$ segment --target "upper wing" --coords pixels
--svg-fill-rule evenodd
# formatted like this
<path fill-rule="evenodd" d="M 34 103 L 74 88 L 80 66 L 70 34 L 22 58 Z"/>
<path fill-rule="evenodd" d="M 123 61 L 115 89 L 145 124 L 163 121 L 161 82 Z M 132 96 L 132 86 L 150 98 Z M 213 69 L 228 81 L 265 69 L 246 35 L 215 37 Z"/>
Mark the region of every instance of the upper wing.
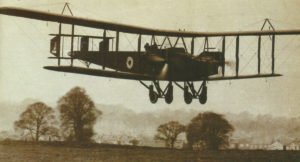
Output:
<path fill-rule="evenodd" d="M 104 70 L 93 69 L 77 67 L 65 66 L 46 66 L 43 68 L 50 70 L 52 70 L 62 72 L 66 72 L 73 73 L 90 75 L 97 76 L 109 77 L 122 79 L 141 80 L 146 80 L 151 81 L 155 79 L 151 76 L 142 74 L 131 73 L 123 72 L 119 72 Z"/>
<path fill-rule="evenodd" d="M 300 34 L 300 29 L 292 30 L 287 30 L 265 31 L 253 31 L 231 32 L 196 32 L 184 31 L 166 30 L 162 30 L 147 28 L 121 24 L 108 22 L 89 19 L 71 16 L 62 15 L 39 11 L 20 8 L 6 7 L 0 7 L 0 14 L 29 18 L 33 19 L 63 23 L 68 24 L 72 24 L 82 26 L 109 30 L 123 32 L 128 33 L 132 33 L 146 35 L 168 36 L 183 37 L 203 37 L 226 36 L 244 36 L 267 35 L 291 35 Z"/>

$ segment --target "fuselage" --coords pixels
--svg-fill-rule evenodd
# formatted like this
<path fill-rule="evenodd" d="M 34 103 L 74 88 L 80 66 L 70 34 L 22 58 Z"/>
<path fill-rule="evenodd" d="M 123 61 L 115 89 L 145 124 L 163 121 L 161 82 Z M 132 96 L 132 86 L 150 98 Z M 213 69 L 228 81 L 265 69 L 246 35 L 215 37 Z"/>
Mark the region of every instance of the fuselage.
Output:
<path fill-rule="evenodd" d="M 196 80 L 200 78 L 205 78 L 209 76 L 214 75 L 218 73 L 218 68 L 220 65 L 220 60 L 222 53 L 218 52 L 207 54 L 208 53 L 203 53 L 198 56 L 193 56 L 185 51 L 184 48 L 167 48 L 165 49 L 160 49 L 145 51 L 146 52 L 124 51 L 115 52 L 107 51 L 74 51 L 71 57 L 108 68 L 116 70 L 122 72 L 127 72 L 144 74 L 154 76 L 160 80 L 170 80 L 174 81 L 191 80 Z"/>

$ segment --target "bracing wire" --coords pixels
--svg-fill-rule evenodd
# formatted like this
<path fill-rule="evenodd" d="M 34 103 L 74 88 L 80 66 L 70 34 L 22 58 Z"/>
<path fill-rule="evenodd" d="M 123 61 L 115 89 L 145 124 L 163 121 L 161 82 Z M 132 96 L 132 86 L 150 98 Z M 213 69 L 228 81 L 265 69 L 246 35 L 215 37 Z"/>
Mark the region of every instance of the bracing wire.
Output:
<path fill-rule="evenodd" d="M 12 21 L 18 28 L 25 36 L 26 38 L 27 36 L 27 40 L 28 38 L 31 42 L 35 42 L 33 43 L 35 44 L 33 49 L 39 52 L 43 51 L 45 50 L 42 50 L 40 46 L 37 46 L 39 43 L 32 38 L 28 33 L 29 32 L 25 32 L 23 28 L 13 19 L 12 20 Z"/>
<path fill-rule="evenodd" d="M 125 37 L 128 42 L 129 42 L 127 46 L 126 47 L 127 49 L 130 45 L 132 49 L 135 49 L 134 45 L 132 44 L 132 40 L 129 39 L 125 33 L 124 35 Z M 136 40 L 136 35 L 135 38 Z"/>
<path fill-rule="evenodd" d="M 289 54 L 288 56 L 287 54 L 287 58 L 286 56 L 283 61 L 278 65 L 279 70 L 286 61 L 287 63 L 287 60 L 289 60 L 291 56 L 291 54 Z M 295 37 L 289 41 L 290 42 L 285 45 L 287 46 L 284 46 L 282 51 L 286 49 L 286 47 L 287 49 L 290 44 L 291 43 L 295 41 L 297 37 Z M 282 53 L 281 55 L 283 55 Z"/>

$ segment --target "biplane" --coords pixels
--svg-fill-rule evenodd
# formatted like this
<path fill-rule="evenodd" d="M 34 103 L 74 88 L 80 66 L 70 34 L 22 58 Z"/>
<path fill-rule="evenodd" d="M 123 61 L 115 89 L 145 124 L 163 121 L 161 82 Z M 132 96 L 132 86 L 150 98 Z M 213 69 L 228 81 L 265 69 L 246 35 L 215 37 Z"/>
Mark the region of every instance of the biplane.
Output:
<path fill-rule="evenodd" d="M 198 99 L 201 104 L 205 104 L 207 100 L 207 81 L 275 77 L 282 75 L 275 73 L 275 39 L 277 35 L 296 35 L 300 34 L 300 30 L 271 30 L 228 32 L 199 32 L 167 30 L 161 30 L 114 23 L 58 14 L 20 8 L 6 7 L 0 7 L 0 14 L 59 23 L 58 34 L 51 34 L 50 51 L 53 56 L 49 59 L 57 59 L 58 66 L 44 66 L 45 69 L 57 71 L 90 75 L 123 79 L 127 79 L 139 81 L 149 92 L 149 98 L 152 103 L 156 103 L 159 98 L 164 98 L 166 103 L 170 104 L 173 100 L 173 84 L 182 89 L 185 103 L 190 104 L 193 99 Z M 239 75 L 239 63 L 240 37 L 257 37 L 258 46 L 257 51 L 257 74 L 251 75 Z M 225 46 L 227 37 L 234 37 L 235 41 L 235 76 L 225 76 L 226 52 Z M 269 74 L 261 73 L 261 42 L 263 36 L 270 37 L 272 43 L 270 55 L 271 66 Z M 133 34 L 137 35 L 137 50 L 131 51 L 120 50 L 120 35 L 125 33 Z M 101 30 L 104 34 L 101 36 L 75 34 L 75 26 L 87 27 Z M 211 50 L 208 39 L 218 37 L 222 40 L 222 47 L 220 51 Z M 204 50 L 199 53 L 195 53 L 195 40 L 199 38 L 205 39 Z M 70 49 L 67 56 L 62 55 L 63 38 L 70 37 Z M 66 24 L 71 25 L 71 34 L 62 33 L 62 24 Z M 90 50 L 91 40 L 98 40 L 97 50 Z M 86 67 L 75 66 L 72 62 L 79 59 L 85 63 Z M 70 60 L 70 65 L 62 65 L 60 61 L 66 59 Z M 151 38 L 148 43 L 142 44 L 142 39 L 147 36 Z M 160 85 L 160 81 L 166 81 L 168 85 L 164 88 Z M 156 40 L 156 37 L 162 37 L 163 41 L 159 44 Z M 199 88 L 195 88 L 195 82 L 202 82 Z M 116 33 L 114 36 L 107 36 L 108 31 Z M 91 64 L 99 66 L 99 68 L 90 68 Z M 74 42 L 77 37 L 78 42 L 76 49 Z M 179 41 L 183 43 L 183 47 L 177 46 Z M 171 43 L 171 39 L 176 39 L 175 43 Z M 190 49 L 186 48 L 189 43 Z M 146 85 L 147 81 L 152 83 Z M 188 37 L 189 42 L 185 41 Z M 166 47 L 167 42 L 170 46 Z M 110 45 L 114 45 L 113 49 Z"/>

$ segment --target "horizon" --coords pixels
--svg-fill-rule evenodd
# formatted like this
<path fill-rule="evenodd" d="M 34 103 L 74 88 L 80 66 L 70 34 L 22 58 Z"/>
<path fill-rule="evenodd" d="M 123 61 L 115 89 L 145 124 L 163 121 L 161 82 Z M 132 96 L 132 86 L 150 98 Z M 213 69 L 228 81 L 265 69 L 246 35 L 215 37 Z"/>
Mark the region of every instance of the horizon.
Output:
<path fill-rule="evenodd" d="M 226 103 L 226 110 L 234 112 L 239 111 L 250 110 L 256 113 L 264 113 L 292 115 L 300 113 L 298 96 L 300 96 L 300 90 L 296 88 L 299 81 L 300 68 L 296 68 L 300 65 L 300 56 L 293 51 L 300 51 L 300 41 L 299 36 L 278 36 L 276 44 L 276 72 L 283 74 L 283 77 L 267 79 L 256 79 L 232 81 L 217 81 L 208 83 L 208 101 L 206 105 L 202 105 L 195 99 L 191 105 L 186 105 L 183 100 L 183 93 L 179 88 L 174 88 L 174 101 L 170 106 L 160 99 L 157 104 L 151 104 L 148 99 L 148 91 L 136 81 L 123 80 L 49 71 L 41 67 L 56 64 L 56 61 L 46 60 L 49 55 L 49 33 L 57 32 L 57 23 L 52 23 L 1 15 L 0 20 L 0 33 L 2 37 L 0 45 L 0 101 L 11 102 L 20 102 L 27 98 L 42 98 L 44 102 L 53 103 L 57 102 L 57 96 L 61 96 L 74 86 L 79 86 L 86 89 L 92 99 L 100 103 L 111 104 L 121 104 L 140 112 L 164 108 L 181 107 L 187 107 L 191 109 L 209 110 L 221 112 Z M 210 1 L 205 3 L 189 1 L 185 2 L 177 1 L 162 1 L 148 2 L 133 0 L 125 3 L 115 0 L 110 2 L 102 1 L 88 1 L 85 6 L 81 6 L 79 0 L 74 0 L 69 3 L 76 16 L 135 25 L 157 28 L 177 30 L 179 28 L 191 31 L 225 31 L 255 29 L 259 30 L 265 18 L 270 18 L 274 26 L 279 29 L 300 28 L 300 18 L 296 14 L 300 5 L 290 5 L 300 3 L 296 0 L 289 0 L 290 4 L 280 0 L 272 1 L 261 1 L 242 2 L 238 0 L 224 1 Z M 25 2 L 2 0 L 0 6 L 13 6 L 59 13 L 64 5 L 61 1 L 44 2 L 29 1 Z M 246 57 L 241 62 L 241 71 L 250 72 L 256 69 L 256 60 L 247 59 L 257 51 L 252 39 L 247 40 L 241 39 L 241 57 Z M 268 70 L 268 62 L 269 53 L 265 53 L 263 70 Z M 234 53 L 231 46 L 227 55 L 229 60 Z M 154 3 L 159 3 L 162 5 L 152 8 L 147 7 Z M 91 30 L 89 34 L 100 34 L 95 30 Z M 200 9 L 205 12 L 199 15 L 195 13 Z M 227 75 L 231 74 L 231 68 L 226 68 Z M 175 6 L 179 13 L 171 12 Z M 98 6 L 103 6 L 103 10 L 97 10 Z M 119 16 L 127 14 L 126 19 Z M 153 15 L 148 15 L 145 11 L 153 13 Z M 215 10 L 207 10 L 211 6 Z M 128 41 L 123 47 L 129 46 Z M 246 68 L 247 63 L 252 66 Z M 264 6 L 270 7 L 265 10 Z M 238 5 L 247 3 L 248 5 Z M 218 40 L 212 40 L 214 43 Z M 176 14 L 177 18 L 172 15 Z"/>
<path fill-rule="evenodd" d="M 192 113 L 210 111 L 222 114 L 236 114 L 249 113 L 255 117 L 267 115 L 277 119 L 283 118 L 289 120 L 300 117 L 300 91 L 298 87 L 300 79 L 300 36 L 276 36 L 276 72 L 284 75 L 282 77 L 267 79 L 254 79 L 233 81 L 212 81 L 208 83 L 208 101 L 206 105 L 201 105 L 197 99 L 189 105 L 184 104 L 183 93 L 179 88 L 174 88 L 174 102 L 169 105 L 160 99 L 157 104 L 151 104 L 148 98 L 148 90 L 135 81 L 90 76 L 49 71 L 41 67 L 56 64 L 56 61 L 48 60 L 50 38 L 47 34 L 57 32 L 57 23 L 44 22 L 22 18 L 0 15 L 0 109 L 1 116 L 0 129 L 7 128 L 13 129 L 12 125 L 24 107 L 19 107 L 24 103 L 36 100 L 41 101 L 56 109 L 57 101 L 73 87 L 78 86 L 84 88 L 95 104 L 107 107 L 120 107 L 119 111 L 114 112 L 116 116 L 128 110 L 133 115 L 151 114 L 156 121 L 145 121 L 153 124 L 160 121 L 158 117 L 166 112 L 170 112 L 173 116 L 166 119 L 178 119 L 187 121 L 191 119 L 183 119 L 182 113 L 174 114 L 178 112 Z M 270 18 L 276 29 L 300 29 L 300 1 L 296 0 L 250 1 L 233 0 L 193 1 L 167 0 L 163 1 L 157 0 L 151 1 L 133 0 L 125 2 L 120 0 L 104 1 L 87 1 L 84 6 L 80 0 L 70 0 L 71 9 L 76 16 L 140 26 L 158 29 L 168 29 L 172 30 L 183 29 L 190 31 L 226 31 L 259 30 L 265 18 Z M 56 13 L 60 13 L 64 3 L 58 0 L 41 2 L 30 0 L 26 2 L 15 0 L 1 0 L 0 6 L 13 6 L 39 10 Z M 256 71 L 256 58 L 250 59 L 257 50 L 255 39 L 241 39 L 241 71 L 248 72 Z M 142 133 L 146 131 L 149 135 L 153 129 L 130 127 L 125 124 L 130 118 L 119 118 L 123 120 L 113 123 L 108 119 L 106 124 L 112 124 L 112 128 L 118 129 L 122 131 Z M 270 52 L 268 52 L 268 38 L 266 38 L 266 47 L 263 57 L 263 72 L 269 71 Z M 95 35 L 99 35 L 101 31 L 85 28 L 78 28 L 78 32 L 84 32 Z M 226 54 L 229 60 L 234 56 L 234 48 L 228 43 L 229 48 Z M 136 36 L 128 36 L 129 43 L 124 39 L 122 49 L 130 48 L 130 41 Z M 226 75 L 230 75 L 233 69 L 227 68 Z M 212 44 L 217 45 L 217 40 L 211 40 Z M 109 126 L 102 125 L 107 131 Z M 97 127 L 97 131 L 101 131 L 101 127 Z M 6 109 L 5 105 L 12 106 Z M 101 120 L 97 124 L 101 126 Z"/>
<path fill-rule="evenodd" d="M 104 135 L 134 137 L 143 139 L 143 138 L 152 140 L 158 126 L 169 121 L 178 121 L 186 126 L 190 121 L 190 120 L 198 114 L 207 111 L 199 111 L 192 109 L 161 109 L 157 111 L 147 112 L 136 112 L 122 105 L 109 105 L 94 103 L 97 109 L 103 112 L 103 113 L 97 121 L 94 127 L 95 133 L 94 138 L 98 139 L 98 137 Z M 251 144 L 260 143 L 270 143 L 270 141 L 279 140 L 282 142 L 287 143 L 298 139 L 300 134 L 296 126 L 300 121 L 300 115 L 292 117 L 282 116 L 274 116 L 271 114 L 254 114 L 248 111 L 241 112 L 226 112 L 221 114 L 234 126 L 235 130 L 231 139 L 238 140 L 249 140 Z M 27 105 L 41 100 L 26 100 L 25 102 L 19 103 L 14 103 L 15 105 L 5 105 L 0 102 L 0 108 L 6 110 L 11 109 L 12 112 L 0 112 L 3 116 L 0 120 L 1 126 L 0 132 L 6 132 L 10 134 L 19 135 L 13 128 L 13 122 L 17 120 L 19 116 L 25 109 Z M 15 118 L 9 117 L 13 112 Z M 56 107 L 52 107 L 56 112 L 58 111 Z M 295 125 L 295 127 L 289 127 L 290 124 Z M 180 138 L 185 139 L 184 135 Z M 180 116 L 176 116 L 176 114 L 181 114 Z M 255 131 L 253 131 L 253 126 L 255 127 Z"/>

